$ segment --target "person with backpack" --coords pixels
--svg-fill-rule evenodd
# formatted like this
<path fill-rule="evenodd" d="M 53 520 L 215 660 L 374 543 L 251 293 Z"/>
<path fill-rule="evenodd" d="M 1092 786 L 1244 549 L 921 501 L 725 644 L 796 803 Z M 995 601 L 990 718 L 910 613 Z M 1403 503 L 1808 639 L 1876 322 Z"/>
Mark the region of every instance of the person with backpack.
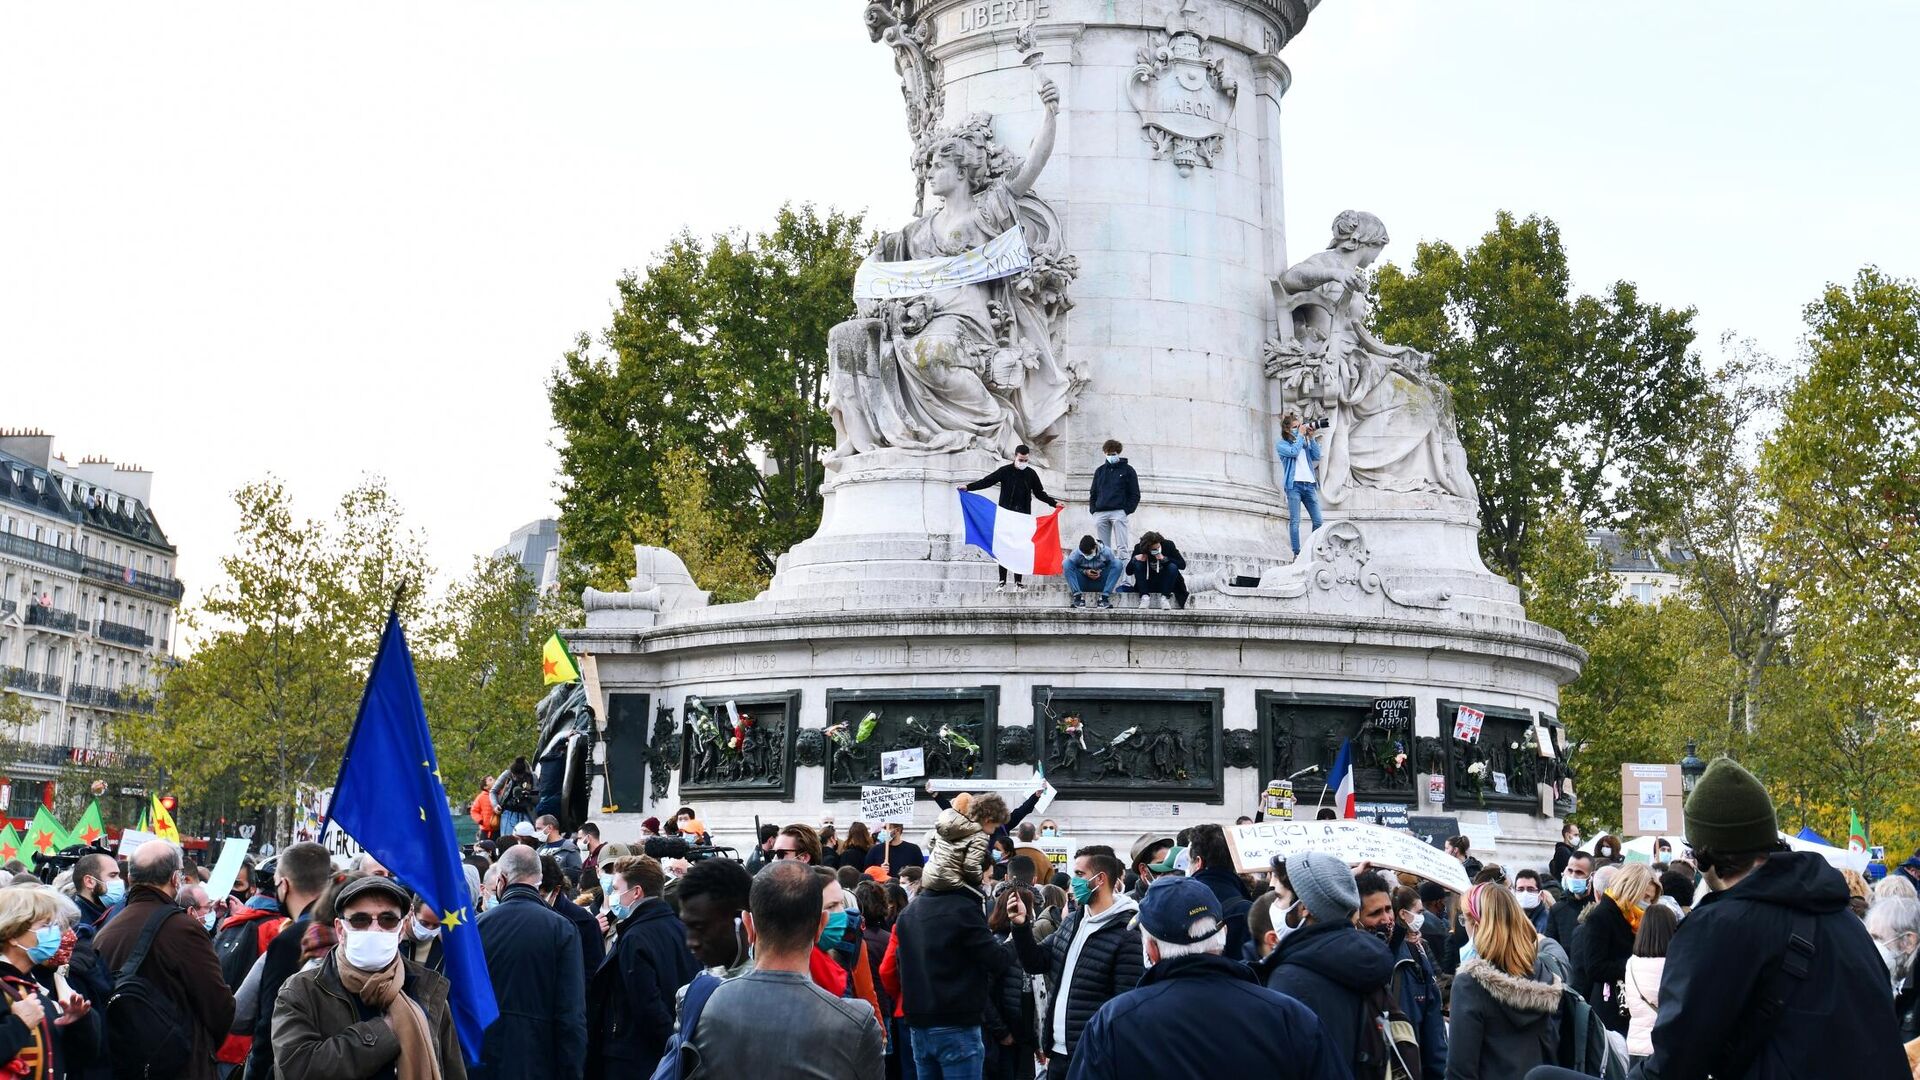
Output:
<path fill-rule="evenodd" d="M 147 1074 L 173 1076 L 185 1080 L 216 1080 L 215 1052 L 232 1028 L 236 1004 L 207 932 L 174 902 L 184 866 L 180 848 L 166 841 L 150 840 L 140 846 L 128 860 L 127 877 L 130 883 L 125 908 L 99 931 L 94 943 L 103 967 L 114 972 L 115 989 L 107 1008 L 106 1033 L 117 1072 L 142 1059 L 155 1064 Z M 177 1059 L 177 1068 L 158 1067 Z"/>
<path fill-rule="evenodd" d="M 1296 899 L 1273 917 L 1274 933 L 1286 929 L 1271 952 L 1254 969 L 1266 986 L 1301 1001 L 1321 1019 L 1334 1046 L 1358 1080 L 1378 1080 L 1385 1071 L 1385 1048 L 1367 1034 L 1376 1015 L 1375 1000 L 1389 987 L 1395 965 L 1389 945 L 1353 925 L 1361 900 L 1352 870 L 1339 858 L 1316 851 L 1290 857 L 1278 871 L 1284 874 L 1282 883 Z"/>
<path fill-rule="evenodd" d="M 883 1080 L 882 1035 L 869 1005 L 861 1000 L 835 996 L 820 988 L 810 976 L 811 955 L 829 920 L 823 906 L 824 880 L 807 865 L 789 859 L 772 864 L 753 878 L 743 927 L 754 958 L 753 969 L 723 981 L 702 973 L 683 992 L 677 1033 L 661 1066 L 679 1080 Z"/>
<path fill-rule="evenodd" d="M 537 800 L 537 785 L 532 769 L 525 756 L 518 756 L 505 773 L 501 774 L 490 791 L 499 813 L 498 833 L 501 837 L 514 835 L 516 827 L 523 823 L 530 824 L 532 812 Z"/>
<path fill-rule="evenodd" d="M 1911 1075 L 1900 1042 L 1886 967 L 1865 925 L 1849 911 L 1845 878 L 1818 853 L 1789 851 L 1780 840 L 1773 803 L 1760 781 L 1735 762 L 1722 758 L 1711 763 L 1685 803 L 1684 830 L 1710 890 L 1688 915 L 1669 947 L 1661 981 L 1658 1019 L 1652 1033 L 1652 1055 L 1635 1073 L 1647 1080 L 1680 1080 L 1711 1075 L 1722 1080 L 1781 1077 L 1846 1077 L 1850 1080 L 1906 1080 Z"/>
<path fill-rule="evenodd" d="M 244 907 L 221 923 L 212 940 L 224 983 L 237 991 L 276 937 L 289 921 L 272 897 L 254 897 Z M 233 1030 L 229 1031 L 216 1053 L 216 1060 L 224 1067 L 221 1072 L 229 1074 L 245 1063 L 252 1046 L 255 1017 L 250 1014 L 244 1017 L 237 1016 Z"/>
<path fill-rule="evenodd" d="M 1462 961 L 1451 987 L 1450 1038 L 1445 1080 L 1504 1080 L 1525 1075 L 1530 1068 L 1557 1062 L 1564 983 L 1549 973 L 1538 948 L 1539 935 L 1508 889 L 1494 883 L 1480 883 L 1467 893 L 1463 907 L 1474 955 Z"/>
<path fill-rule="evenodd" d="M 100 1019 L 84 996 L 75 992 L 63 1000 L 34 970 L 53 958 L 62 945 L 59 895 L 44 887 L 12 887 L 0 889 L 0 1006 L 0 1076 L 21 1075 L 63 1080 L 88 1065 L 98 1052 Z"/>

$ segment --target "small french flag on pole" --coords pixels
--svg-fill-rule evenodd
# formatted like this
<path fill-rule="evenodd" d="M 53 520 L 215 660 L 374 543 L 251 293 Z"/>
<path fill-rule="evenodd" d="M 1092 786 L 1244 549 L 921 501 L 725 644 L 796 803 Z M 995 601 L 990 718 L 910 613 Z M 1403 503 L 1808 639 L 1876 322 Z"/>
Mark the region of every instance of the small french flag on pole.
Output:
<path fill-rule="evenodd" d="M 1026 575 L 1060 575 L 1063 570 L 1063 553 L 1059 536 L 1059 507 L 1042 517 L 1001 508 L 992 499 L 962 490 L 959 494 L 965 527 L 965 543 L 983 549 L 1001 566 L 1010 572 Z"/>
<path fill-rule="evenodd" d="M 1343 742 L 1332 771 L 1334 780 L 1337 786 L 1333 795 L 1340 818 L 1350 819 L 1356 817 L 1356 792 L 1352 765 L 1351 744 L 1349 740 Z"/>

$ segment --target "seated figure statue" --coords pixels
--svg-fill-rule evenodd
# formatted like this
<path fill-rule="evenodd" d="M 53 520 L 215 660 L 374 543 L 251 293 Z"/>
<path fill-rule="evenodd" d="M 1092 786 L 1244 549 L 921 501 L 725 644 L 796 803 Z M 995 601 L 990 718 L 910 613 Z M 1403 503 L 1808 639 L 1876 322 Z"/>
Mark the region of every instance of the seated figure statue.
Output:
<path fill-rule="evenodd" d="M 1389 240 L 1383 222 L 1371 213 L 1348 210 L 1336 217 L 1329 246 L 1289 268 L 1274 282 L 1279 311 L 1279 334 L 1266 348 L 1266 373 L 1281 381 L 1286 408 L 1327 420 L 1319 494 L 1326 503 L 1337 506 L 1362 487 L 1397 492 L 1435 492 L 1475 501 L 1478 497 L 1457 432 L 1450 389 L 1429 371 L 1431 357 L 1412 348 L 1382 343 L 1367 329 L 1366 270 Z"/>
<path fill-rule="evenodd" d="M 938 132 L 916 151 L 917 164 L 942 207 L 881 238 L 869 260 L 888 263 L 962 256 L 1019 225 L 1032 259 L 1016 274 L 895 299 L 861 299 L 858 317 L 836 326 L 830 335 L 831 369 L 829 411 L 836 429 L 835 460 L 883 447 L 938 453 L 977 449 L 1005 458 L 1024 442 L 1041 451 L 1054 440 L 1084 377 L 1063 362 L 1060 331 L 1069 302 L 1064 291 L 1078 269 L 1074 259 L 1058 251 L 1058 217 L 1030 190 L 1052 151 L 1059 99 L 1057 87 L 1043 80 L 1038 93 L 1045 110 L 1041 128 L 1024 163 L 993 142 L 991 117 L 977 113 L 957 130 Z"/>

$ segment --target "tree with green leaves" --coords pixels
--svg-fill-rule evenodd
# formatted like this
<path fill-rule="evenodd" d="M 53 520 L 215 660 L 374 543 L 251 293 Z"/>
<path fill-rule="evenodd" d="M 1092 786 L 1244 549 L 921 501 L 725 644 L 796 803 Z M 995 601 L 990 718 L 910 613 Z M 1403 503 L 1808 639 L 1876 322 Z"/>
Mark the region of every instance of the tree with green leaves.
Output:
<path fill-rule="evenodd" d="M 680 448 L 708 486 L 704 514 L 725 520 L 758 567 L 751 577 L 764 581 L 779 555 L 812 533 L 819 522 L 823 456 L 834 438 L 826 406 L 828 330 L 853 313 L 852 278 L 867 246 L 861 216 L 791 206 L 781 209 L 770 231 L 699 239 L 683 232 L 641 272 L 618 281 L 619 302 L 611 324 L 596 340 L 583 335 L 549 384 L 550 405 L 560 434 L 563 591 L 577 593 L 583 584 L 615 589 L 632 573 L 631 544 L 664 544 L 664 533 L 636 533 L 634 528 L 675 526 L 667 506 L 689 474 L 660 468 L 671 448 Z M 723 592 L 731 582 L 700 581 Z"/>
<path fill-rule="evenodd" d="M 1706 387 L 1694 345 L 1693 308 L 1671 309 L 1643 299 L 1632 282 L 1617 281 L 1598 296 L 1574 295 L 1560 232 L 1550 219 L 1501 213 L 1492 230 L 1464 252 L 1444 242 L 1421 243 L 1408 270 L 1386 264 L 1375 277 L 1374 330 L 1383 338 L 1433 353 L 1433 371 L 1453 389 L 1459 430 L 1479 493 L 1482 553 L 1494 569 L 1521 583 L 1529 543 L 1555 507 L 1568 506 L 1587 527 L 1661 517 L 1669 507 L 1676 459 L 1690 438 L 1690 421 Z"/>

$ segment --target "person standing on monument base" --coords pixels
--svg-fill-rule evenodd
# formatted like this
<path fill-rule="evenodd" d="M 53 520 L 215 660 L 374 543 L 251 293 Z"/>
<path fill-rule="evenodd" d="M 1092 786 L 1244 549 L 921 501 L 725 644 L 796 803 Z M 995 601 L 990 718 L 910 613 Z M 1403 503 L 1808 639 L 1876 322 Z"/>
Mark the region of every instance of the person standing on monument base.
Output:
<path fill-rule="evenodd" d="M 1090 485 L 1089 506 L 1099 543 L 1115 551 L 1127 550 L 1130 541 L 1129 518 L 1138 508 L 1140 493 L 1137 473 L 1124 456 L 1122 442 L 1109 438 L 1103 445 L 1104 462 L 1097 467 Z"/>
<path fill-rule="evenodd" d="M 1288 499 L 1289 536 L 1293 553 L 1297 557 L 1300 552 L 1299 517 L 1303 506 L 1308 510 L 1315 531 L 1323 526 L 1318 489 L 1318 472 L 1323 452 L 1311 430 L 1302 427 L 1298 414 L 1290 411 L 1281 417 L 1281 436 L 1276 445 L 1276 452 L 1283 463 L 1283 487 Z"/>
<path fill-rule="evenodd" d="M 1037 499 L 1056 508 L 1064 507 L 1065 503 L 1055 499 L 1046 493 L 1037 472 L 1028 464 L 1031 452 L 1026 443 L 1016 446 L 1013 461 L 971 484 L 959 485 L 960 490 L 975 491 L 997 486 L 999 490 L 997 504 L 1000 508 L 1024 514 L 1032 514 L 1032 500 Z M 999 568 L 999 590 L 1005 591 L 1008 573 L 1004 566 Z M 1015 590 L 1026 589 L 1022 575 L 1015 573 L 1013 577 Z"/>

